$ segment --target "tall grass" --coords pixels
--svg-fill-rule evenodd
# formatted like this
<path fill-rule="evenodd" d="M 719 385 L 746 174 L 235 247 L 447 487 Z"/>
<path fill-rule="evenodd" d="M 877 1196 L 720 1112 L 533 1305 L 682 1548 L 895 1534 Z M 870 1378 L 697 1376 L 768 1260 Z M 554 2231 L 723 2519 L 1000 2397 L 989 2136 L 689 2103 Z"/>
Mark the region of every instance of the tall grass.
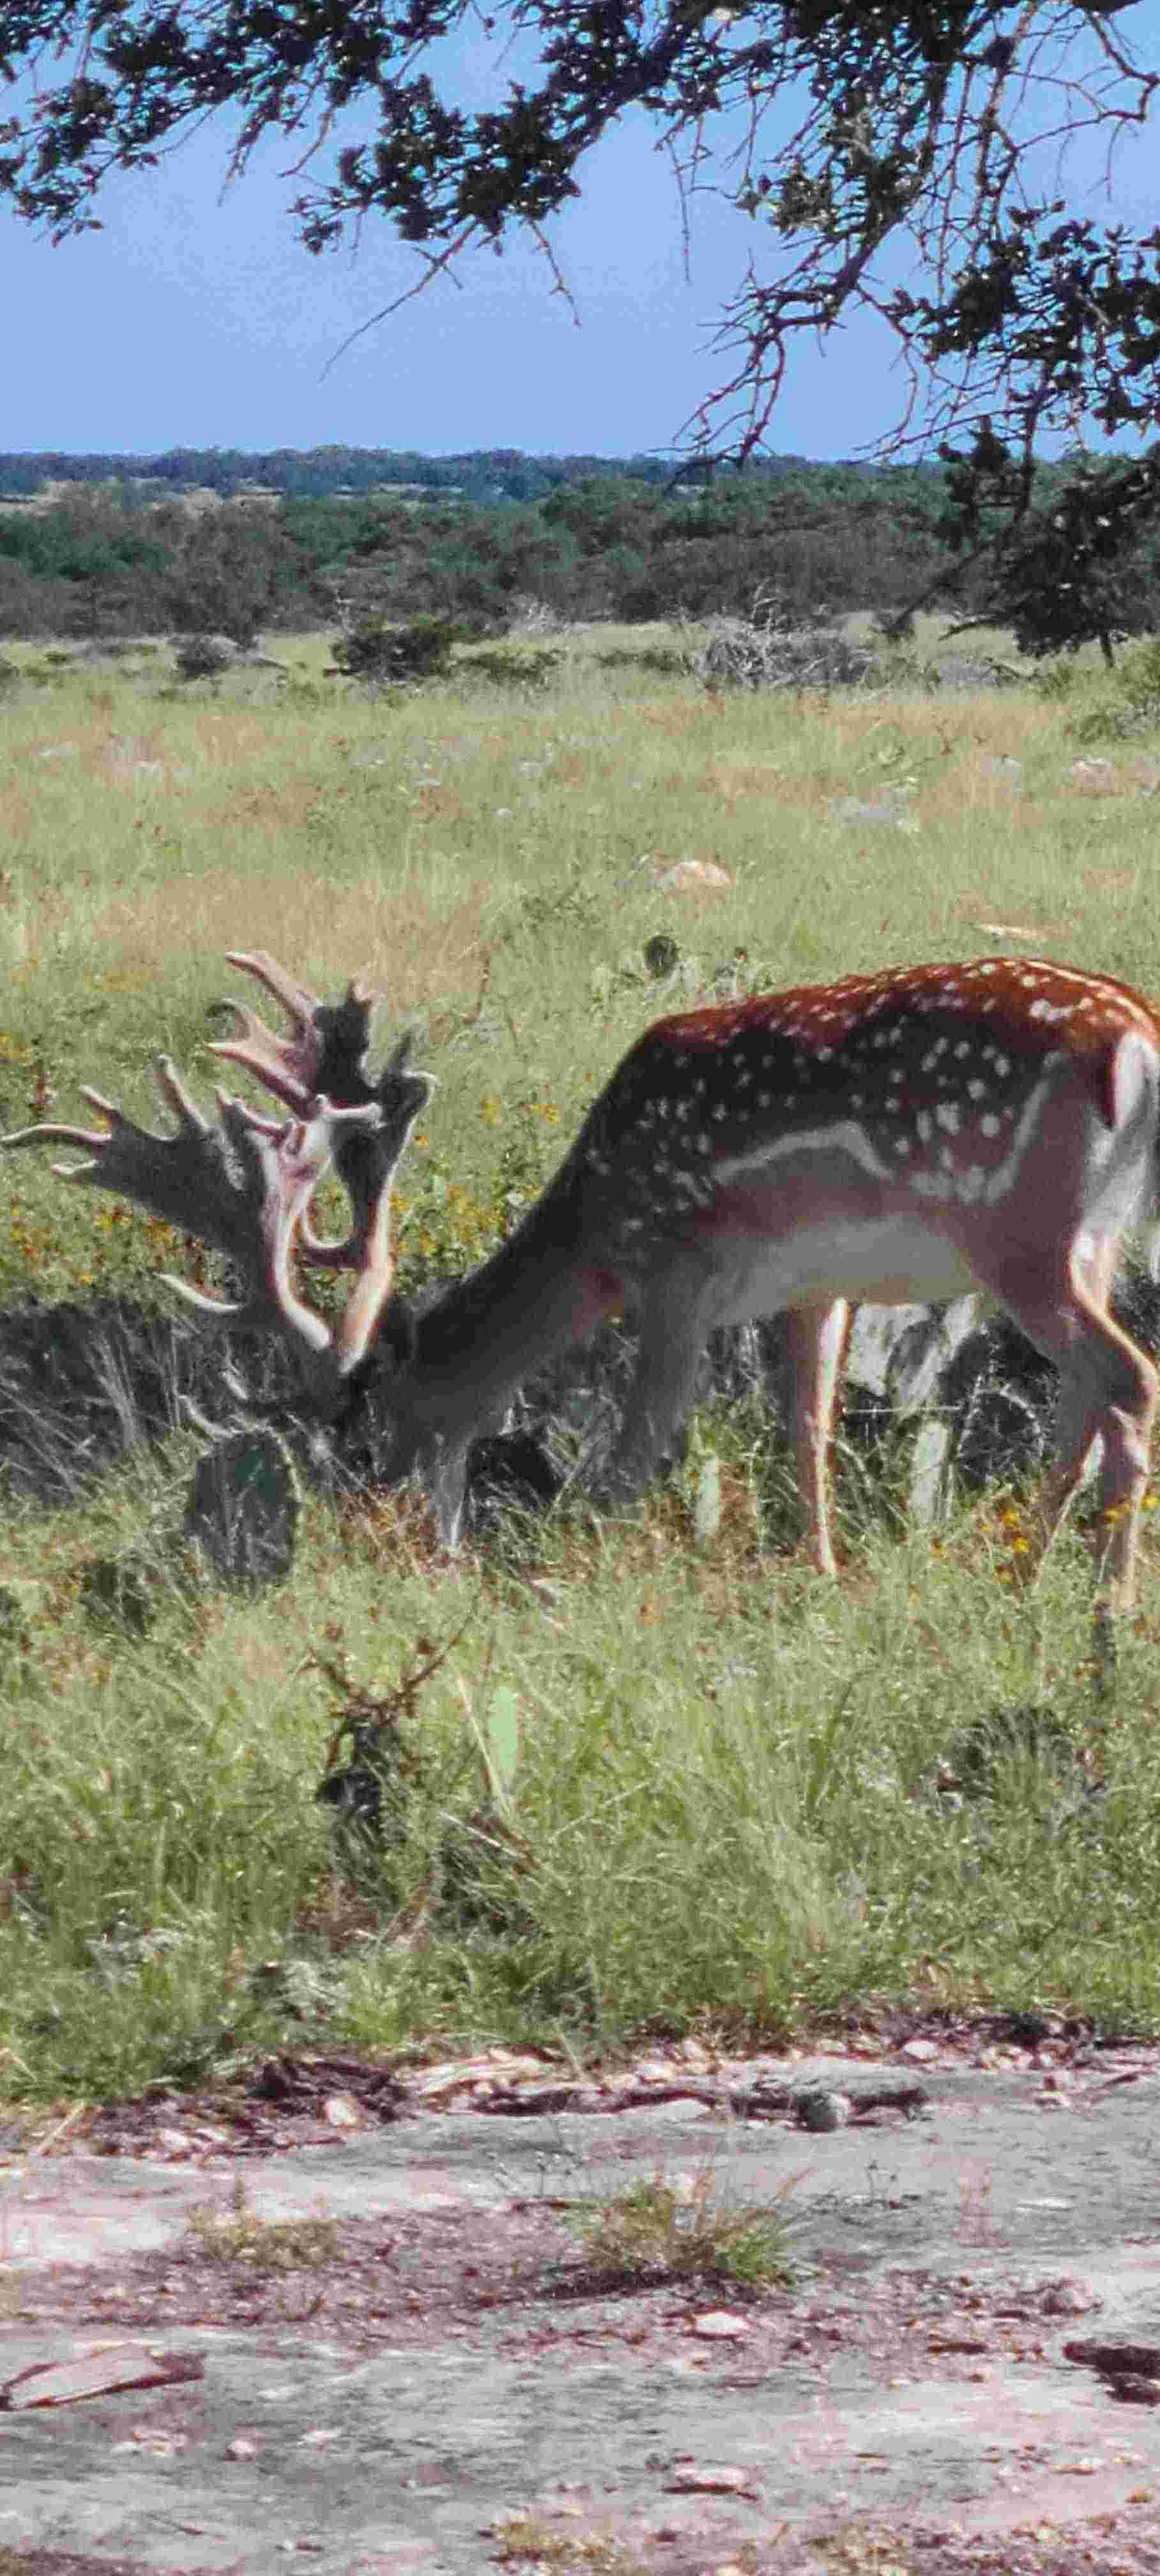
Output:
<path fill-rule="evenodd" d="M 842 1486 L 847 1580 L 829 1589 L 780 1542 L 782 1463 L 754 1407 L 715 1410 L 698 1435 L 723 1463 L 720 1533 L 698 1541 L 692 1470 L 619 1525 L 572 1506 L 446 1561 L 413 1497 L 306 1498 L 293 1579 L 241 1602 L 206 1585 L 180 1538 L 195 1435 L 178 1430 L 50 1511 L 12 1490 L 0 1520 L 0 2088 L 41 2098 L 190 2077 L 274 2037 L 387 2045 L 510 2035 L 592 2052 L 666 2029 L 766 2040 L 894 2003 L 1042 2005 L 1140 2024 L 1157 2019 L 1156 1547 L 1145 1539 L 1140 1613 L 1125 1641 L 1114 1700 L 1095 1710 L 1088 1663 L 1089 1581 L 1077 1544 L 1065 1538 L 1030 1605 L 1009 1585 L 1008 1525 L 993 1503 L 959 1513 L 933 1542 Z M 1155 743 L 1115 744 L 1110 773 L 1075 773 L 1074 719 L 1108 684 L 1081 672 L 1071 693 L 708 698 L 695 682 L 600 669 L 601 635 L 575 644 L 552 686 L 527 698 L 462 683 L 395 704 L 324 689 L 313 644 L 286 646 L 287 692 L 169 691 L 161 677 L 63 677 L 0 703 L 0 943 L 8 992 L 0 1035 L 0 1115 L 73 1114 L 81 1079 L 152 1115 L 148 1060 L 164 1046 L 205 1085 L 205 1005 L 237 982 L 219 952 L 266 945 L 328 995 L 358 972 L 388 989 L 387 1028 L 415 1019 L 441 1085 L 401 1180 L 403 1268 L 422 1273 L 475 1259 L 552 1168 L 589 1098 L 642 1024 L 691 995 L 834 974 L 885 960 L 1038 948 L 1160 991 L 1155 805 L 1134 765 Z M 184 1247 L 24 1158 L 7 1167 L 0 1300 L 143 1296 Z M 315 1797 L 335 1729 L 368 1697 L 397 1709 L 397 1766 L 377 1841 Z M 490 1799 L 478 1746 L 497 1693 L 518 1710 L 522 1752 L 510 1809 Z M 905 829 L 834 821 L 829 802 L 912 782 Z M 135 1622 L 92 1583 L 94 1563 L 145 1562 L 146 1606 Z M 662 892 L 657 879 L 682 858 L 714 861 L 731 885 Z M 642 952 L 663 930 L 680 954 L 658 985 Z M 459 1638 L 425 1686 L 398 1694 L 433 1647 Z"/>

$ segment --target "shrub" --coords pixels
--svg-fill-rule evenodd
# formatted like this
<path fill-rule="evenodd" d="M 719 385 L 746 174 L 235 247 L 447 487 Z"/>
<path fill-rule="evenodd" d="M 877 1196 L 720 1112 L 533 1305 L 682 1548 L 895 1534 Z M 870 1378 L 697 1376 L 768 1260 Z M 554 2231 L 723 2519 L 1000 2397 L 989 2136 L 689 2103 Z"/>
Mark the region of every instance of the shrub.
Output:
<path fill-rule="evenodd" d="M 184 638 L 175 649 L 176 668 L 181 679 L 188 682 L 204 679 L 218 679 L 232 664 L 235 655 L 225 638 L 198 632 Z"/>
<path fill-rule="evenodd" d="M 375 614 L 359 621 L 332 643 L 335 665 L 343 675 L 377 687 L 404 685 L 450 675 L 452 645 L 465 640 L 467 631 L 461 623 L 446 616 L 424 615 L 395 626 Z"/>

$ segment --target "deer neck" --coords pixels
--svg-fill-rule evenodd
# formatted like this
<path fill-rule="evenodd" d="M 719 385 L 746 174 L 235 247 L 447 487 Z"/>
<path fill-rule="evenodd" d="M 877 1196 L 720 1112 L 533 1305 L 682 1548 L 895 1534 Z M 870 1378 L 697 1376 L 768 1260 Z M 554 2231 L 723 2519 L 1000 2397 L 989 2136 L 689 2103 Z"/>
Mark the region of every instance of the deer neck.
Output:
<path fill-rule="evenodd" d="M 591 1332 L 599 1321 L 619 1308 L 624 1290 L 621 1277 L 581 1251 L 568 1193 L 550 1188 L 512 1237 L 479 1269 L 451 1287 L 415 1321 L 411 1361 L 401 1396 L 415 1436 L 440 1438 L 453 1446 L 489 1427 L 519 1385 Z"/>

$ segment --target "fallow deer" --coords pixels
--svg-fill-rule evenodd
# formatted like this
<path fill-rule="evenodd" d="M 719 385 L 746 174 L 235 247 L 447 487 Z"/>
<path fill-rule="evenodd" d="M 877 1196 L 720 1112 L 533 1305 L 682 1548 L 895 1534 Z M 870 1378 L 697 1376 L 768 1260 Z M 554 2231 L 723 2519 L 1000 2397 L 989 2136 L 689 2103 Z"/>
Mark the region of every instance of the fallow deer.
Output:
<path fill-rule="evenodd" d="M 1058 1461 L 1041 1494 L 1041 1544 L 1047 1545 L 1100 1435 L 1100 1543 L 1107 1608 L 1129 1604 L 1158 1374 L 1107 1309 L 1118 1255 L 1129 1228 L 1156 1215 L 1160 1126 L 1160 1020 L 1144 1000 L 1116 979 L 1029 957 L 896 967 L 665 1017 L 637 1039 L 594 1104 L 553 1181 L 492 1259 L 409 1320 L 394 1295 L 389 1230 L 393 1176 L 432 1079 L 411 1069 L 405 1039 L 375 1081 L 367 1073 L 372 997 L 353 983 L 341 1005 L 323 1006 L 263 953 L 230 955 L 284 1006 L 291 1034 L 279 1038 L 240 1003 L 241 1032 L 214 1049 L 254 1073 L 290 1115 L 270 1120 L 219 1092 L 216 1125 L 198 1111 L 166 1058 L 157 1071 L 177 1132 L 162 1138 L 136 1126 L 94 1091 L 84 1094 L 108 1124 L 96 1131 L 43 1123 L 4 1139 L 10 1147 L 62 1142 L 88 1157 L 62 1175 L 128 1197 L 228 1254 L 245 1286 L 243 1307 L 227 1310 L 187 1289 L 196 1304 L 270 1326 L 294 1352 L 306 1406 L 332 1421 L 357 1391 L 387 1426 L 386 1474 L 427 1479 L 447 1544 L 458 1537 L 470 1445 L 500 1421 L 517 1386 L 627 1303 L 640 1328 L 636 1373 L 604 1488 L 614 1500 L 632 1498 L 657 1470 L 692 1399 L 700 1355 L 714 1327 L 786 1310 L 790 1328 L 792 1428 L 811 1553 L 821 1571 L 834 1573 L 825 1468 L 851 1305 L 951 1298 L 974 1287 L 1006 1311 L 1059 1370 Z M 302 1300 L 295 1274 L 314 1265 L 351 1269 L 353 1294 L 335 1326 Z M 332 1164 L 350 1196 L 354 1221 L 344 1242 L 320 1242 L 309 1217 L 314 1192 Z"/>

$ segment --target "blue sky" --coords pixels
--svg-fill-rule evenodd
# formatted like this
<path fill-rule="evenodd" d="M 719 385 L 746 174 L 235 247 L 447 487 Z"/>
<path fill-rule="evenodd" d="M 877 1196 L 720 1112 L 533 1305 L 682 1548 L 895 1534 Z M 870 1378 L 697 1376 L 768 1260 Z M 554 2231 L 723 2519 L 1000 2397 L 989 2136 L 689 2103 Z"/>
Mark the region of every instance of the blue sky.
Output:
<path fill-rule="evenodd" d="M 443 278 L 340 356 L 341 343 L 418 275 L 416 261 L 383 227 L 366 227 L 360 251 L 309 256 L 284 208 L 302 182 L 280 178 L 272 149 L 221 195 L 228 140 L 221 129 L 206 128 L 154 172 L 118 182 L 100 205 L 105 228 L 55 247 L 0 212 L 0 260 L 11 366 L 0 402 L 0 450 L 152 450 L 180 444 L 253 448 L 333 442 L 432 451 L 507 445 L 534 452 L 664 450 L 714 376 L 709 346 L 716 316 L 752 245 L 752 225 L 706 200 L 698 210 L 686 276 L 673 180 L 641 126 L 613 134 L 587 158 L 587 197 L 556 225 L 552 238 L 575 301 L 575 316 L 557 294 L 541 254 L 521 242 L 476 254 L 459 270 L 459 286 Z M 778 448 L 840 456 L 886 420 L 885 372 L 871 413 L 865 406 L 866 347 L 859 364 L 847 334 L 824 364 L 805 358 L 778 425 Z"/>
<path fill-rule="evenodd" d="M 708 197 L 697 203 L 686 275 L 673 180 L 643 121 L 631 121 L 605 139 L 582 164 L 585 197 L 555 225 L 552 241 L 575 298 L 576 318 L 557 295 L 543 260 L 529 245 L 476 254 L 460 271 L 460 287 L 442 279 L 339 356 L 343 341 L 413 280 L 416 264 L 385 227 L 367 226 L 359 252 L 309 257 L 286 210 L 304 181 L 284 173 L 297 155 L 288 143 L 265 147 L 223 195 L 231 128 L 221 120 L 203 128 L 152 171 L 110 185 L 98 208 L 105 229 L 53 247 L 0 208 L 0 267 L 9 373 L 0 401 L 0 450 L 154 452 L 171 446 L 306 447 L 328 442 L 432 452 L 501 445 L 537 452 L 666 450 L 722 365 L 710 348 L 717 313 L 761 241 L 754 226 Z M 802 343 L 769 436 L 776 450 L 827 458 L 860 453 L 899 415 L 904 391 L 888 350 L 864 323 L 832 336 L 823 351 Z M 1124 168 L 1121 187 L 1155 199 L 1155 135 Z"/>

